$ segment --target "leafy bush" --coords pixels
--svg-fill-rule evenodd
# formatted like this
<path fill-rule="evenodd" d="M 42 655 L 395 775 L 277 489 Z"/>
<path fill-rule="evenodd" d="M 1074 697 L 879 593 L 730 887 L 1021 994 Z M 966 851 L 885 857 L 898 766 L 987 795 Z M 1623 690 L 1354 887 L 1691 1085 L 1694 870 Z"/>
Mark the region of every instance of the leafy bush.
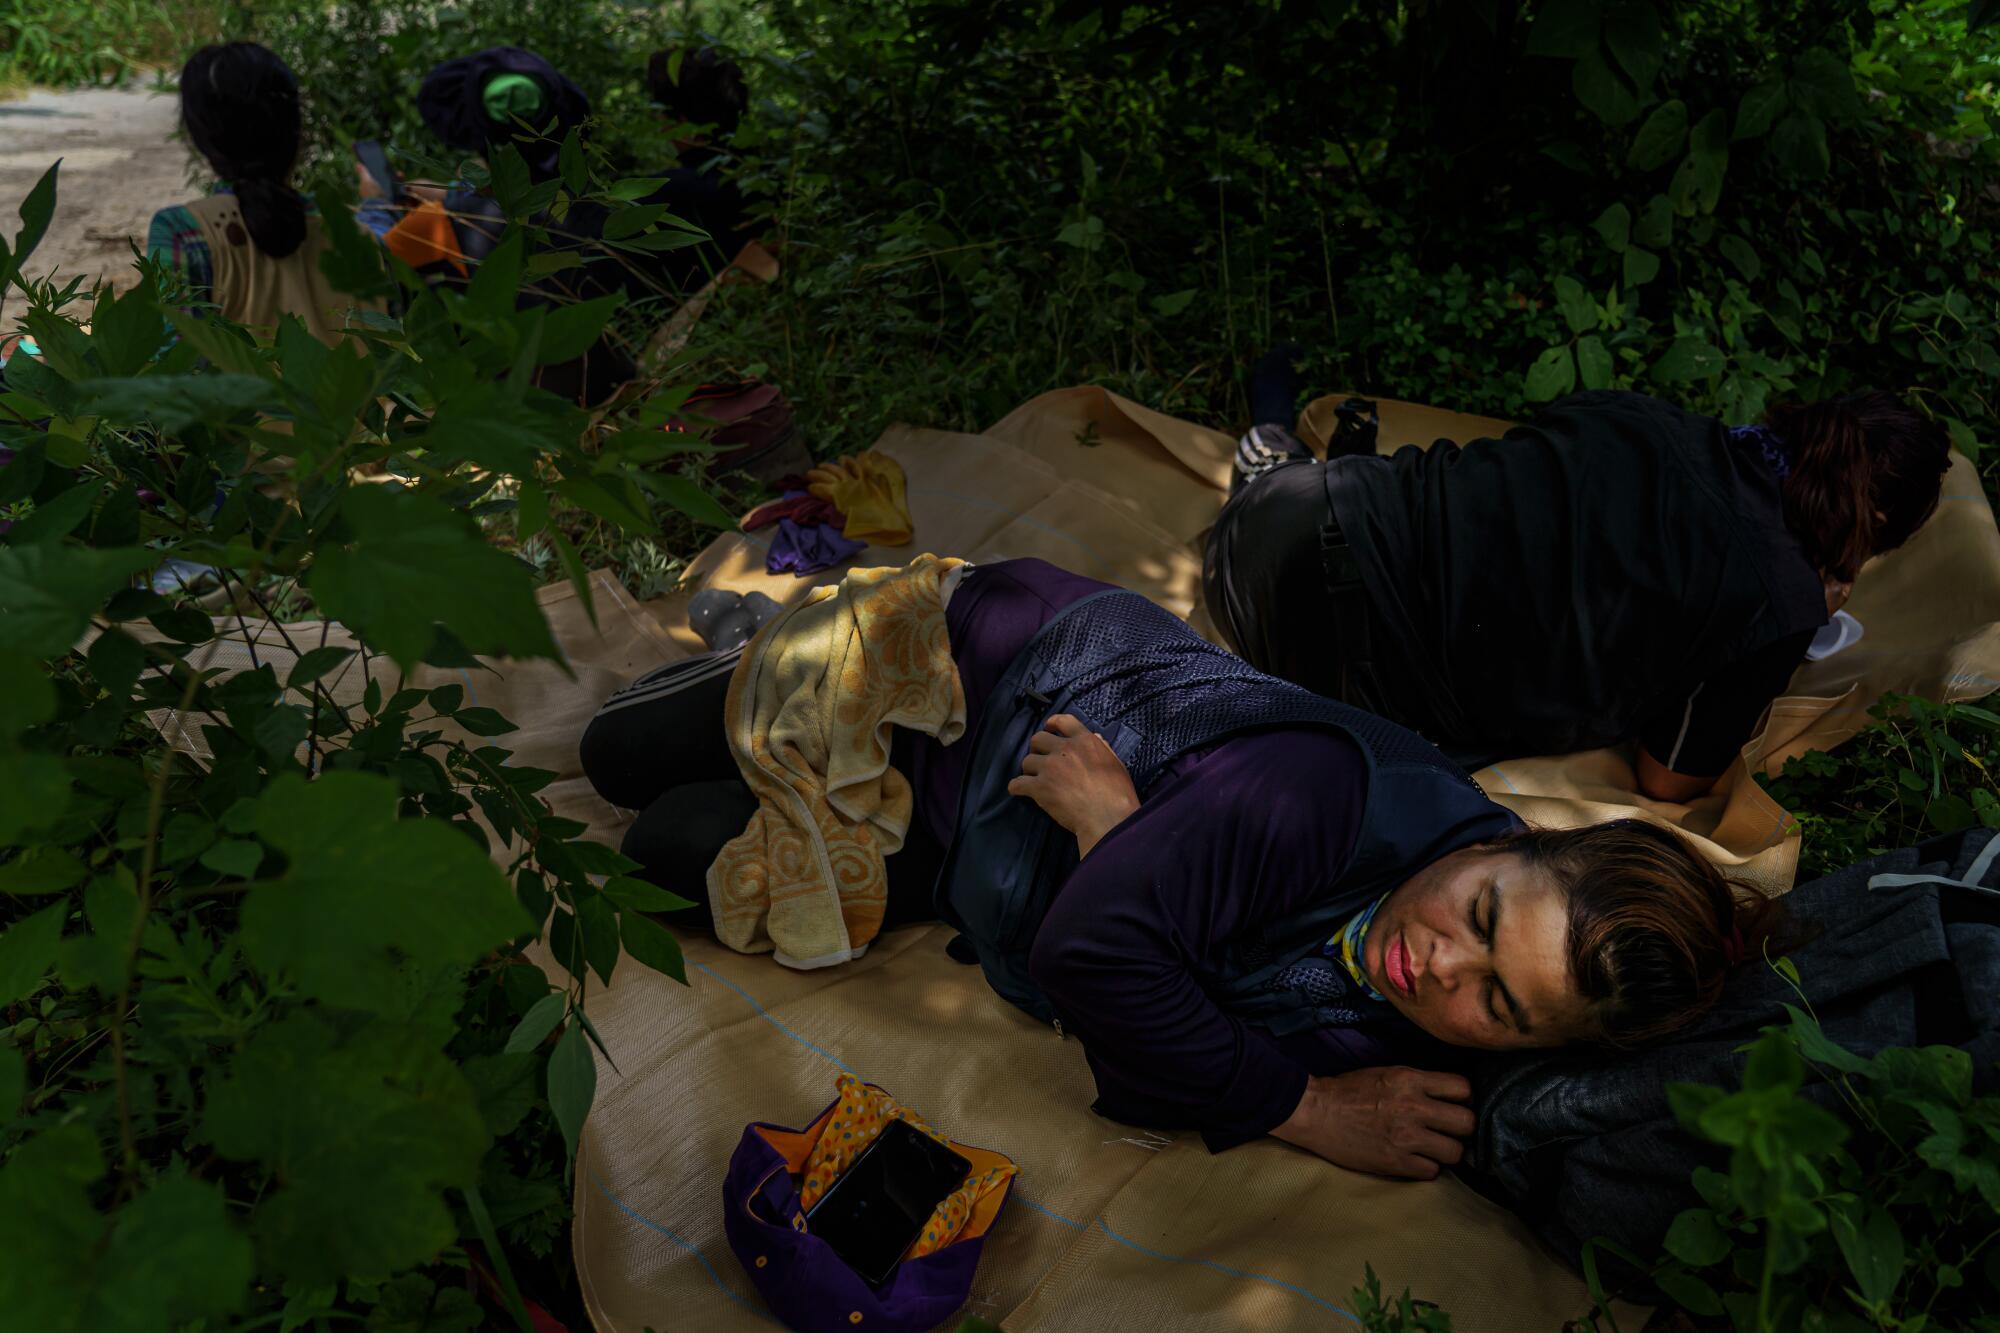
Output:
<path fill-rule="evenodd" d="M 2000 1097 L 1974 1095 L 1972 1059 L 1957 1047 L 1889 1048 L 1866 1060 L 1831 1042 L 1809 1010 L 1787 1005 L 1788 1023 L 1771 1028 L 1751 1047 L 1739 1090 L 1673 1084 L 1669 1090 L 1676 1114 L 1690 1134 L 1728 1151 L 1728 1170 L 1696 1169 L 1693 1182 L 1704 1203 L 1677 1216 L 1652 1279 L 1685 1311 L 1747 1333 L 1801 1330 L 1993 1330 L 2000 1323 Z M 1777 966 L 1797 986 L 1797 973 L 1783 960 Z"/>
<path fill-rule="evenodd" d="M 756 87 L 767 100 L 760 132 L 743 143 L 794 245 L 785 299 L 737 303 L 738 328 L 711 321 L 706 346 L 740 361 L 766 360 L 842 445 L 864 439 L 885 414 L 979 426 L 1032 392 L 1070 382 L 1099 381 L 1160 406 L 1234 425 L 1239 358 L 1276 332 L 1313 345 L 1315 381 L 1506 416 L 1575 386 L 1643 387 L 1741 422 L 1775 398 L 1872 384 L 1913 393 L 1970 452 L 2000 424 L 1991 401 L 2000 310 L 1991 232 L 1995 30 L 1966 30 L 1965 5 L 1940 1 L 1895 8 L 1818 0 L 1748 0 L 1693 8 L 1632 0 L 1407 7 L 1290 4 L 944 3 L 921 7 L 774 0 Z"/>
<path fill-rule="evenodd" d="M 672 152 L 668 141 L 650 124 L 642 81 L 648 53 L 664 38 L 659 8 L 623 0 L 345 0 L 338 4 L 233 0 L 221 27 L 230 37 L 264 42 L 298 73 L 307 102 L 308 156 L 316 161 L 336 156 L 344 141 L 372 138 L 420 155 L 434 145 L 417 112 L 416 95 L 424 73 L 443 61 L 494 45 L 516 45 L 541 54 L 584 89 L 611 147 L 657 166 Z"/>
<path fill-rule="evenodd" d="M 649 914 L 681 901 L 626 874 L 635 866 L 550 813 L 537 794 L 555 775 L 511 763 L 508 720 L 451 685 L 411 686 L 421 664 L 481 669 L 473 654 L 550 657 L 557 649 L 534 595 L 535 569 L 494 546 L 482 524 L 502 520 L 552 548 L 587 599 L 581 564 L 549 514 L 556 499 L 653 532 L 660 502 L 713 519 L 715 505 L 674 472 L 656 406 L 591 415 L 529 384 L 530 369 L 574 356 L 597 336 L 612 302 L 516 310 L 522 274 L 546 257 L 528 216 L 577 194 L 617 208 L 630 187 L 509 189 L 526 171 L 510 148 L 495 163 L 496 190 L 518 224 L 462 292 L 384 276 L 382 254 L 330 187 L 319 194 L 334 284 L 400 313 L 357 313 L 353 338 L 329 349 L 288 318 L 268 341 L 178 308 L 165 272 L 79 311 L 72 291 L 23 287 L 39 357 L 13 357 L 0 403 L 0 791 L 0 1000 L 10 1038 L 0 1045 L 0 1321 L 11 1329 L 169 1329 L 241 1319 L 296 1328 L 336 1313 L 381 1329 L 467 1330 L 485 1321 L 468 1288 L 482 1281 L 526 1328 L 515 1267 L 540 1260 L 531 1288 L 548 1301 L 566 1281 L 567 1167 L 596 1084 L 586 990 L 624 955 L 682 979 L 678 945 Z M 295 626 L 232 673 L 203 666 L 211 642 L 283 602 Z M 23 207 L 23 230 L 0 254 L 4 292 L 55 208 L 54 169 Z M 299 638 L 297 613 L 336 618 L 355 639 Z M 179 719 L 200 738 L 202 761 L 167 743 Z M 188 585 L 201 576 L 219 585 L 206 603 Z"/>
<path fill-rule="evenodd" d="M 1836 755 L 1817 751 L 1789 760 L 1778 777 L 1758 776 L 1775 800 L 1799 819 L 1803 838 L 1798 878 L 1813 879 L 1887 850 L 1979 824 L 2000 828 L 2000 717 L 1987 705 L 1938 705 L 1916 697 L 1888 695 L 1870 710 L 1879 721 Z"/>
<path fill-rule="evenodd" d="M 1602 1240 L 1585 1248 L 1584 1265 L 1596 1305 L 1567 1327 L 1581 1333 L 1617 1333 L 1619 1326 L 1599 1272 L 1599 1252 L 1611 1253 L 1643 1274 L 1670 1303 L 1648 1326 L 1747 1333 L 1992 1333 L 2000 1321 L 2000 1097 L 1974 1094 L 1971 1057 L 1955 1047 L 1888 1048 L 1865 1060 L 1829 1039 L 1809 1009 L 1786 1005 L 1787 1017 L 1750 1047 L 1740 1087 L 1733 1090 L 1690 1084 L 1669 1085 L 1674 1112 L 1690 1135 L 1727 1152 L 1727 1169 L 1696 1168 L 1692 1184 L 1703 1203 L 1676 1216 L 1656 1262 Z M 1409 1298 L 1386 1303 L 1373 1270 L 1353 1297 L 1361 1325 L 1372 1330 L 1450 1329 L 1448 1313 Z M 1798 971 L 1782 958 L 1775 965 L 1797 989 Z"/>
<path fill-rule="evenodd" d="M 1415 1300 L 1407 1288 L 1396 1298 L 1384 1300 L 1381 1282 L 1371 1265 L 1365 1268 L 1364 1283 L 1352 1292 L 1350 1300 L 1354 1307 L 1353 1315 L 1365 1333 L 1450 1333 L 1452 1325 L 1449 1313 L 1432 1303 Z"/>
<path fill-rule="evenodd" d="M 169 58 L 190 31 L 205 31 L 217 0 L 169 5 L 162 0 L 98 0 L 87 4 L 69 0 L 0 0 L 0 81 L 58 85 L 117 83 L 143 66 Z"/>

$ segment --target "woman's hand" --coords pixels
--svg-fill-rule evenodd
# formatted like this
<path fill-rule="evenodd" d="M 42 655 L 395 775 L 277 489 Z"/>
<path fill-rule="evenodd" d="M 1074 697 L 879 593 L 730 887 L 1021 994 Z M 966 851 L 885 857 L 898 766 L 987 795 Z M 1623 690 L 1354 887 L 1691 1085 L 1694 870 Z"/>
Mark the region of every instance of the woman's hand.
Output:
<path fill-rule="evenodd" d="M 1462 1139 L 1474 1132 L 1477 1120 L 1467 1105 L 1472 1087 L 1461 1075 L 1399 1067 L 1364 1069 L 1330 1077 L 1313 1077 L 1292 1117 L 1272 1131 L 1273 1135 L 1349 1169 L 1384 1176 L 1431 1179 L 1463 1156 Z"/>
<path fill-rule="evenodd" d="M 1080 856 L 1086 856 L 1102 837 L 1141 805 L 1127 769 L 1106 741 L 1072 715 L 1060 714 L 1051 717 L 1030 740 L 1030 752 L 1023 761 L 1022 774 L 1008 782 L 1008 793 L 1033 800 L 1054 821 L 1077 837 Z"/>
<path fill-rule="evenodd" d="M 1852 582 L 1841 582 L 1823 576 L 1823 585 L 1825 593 L 1827 615 L 1831 618 L 1837 611 L 1841 610 L 1852 595 L 1853 587 Z"/>

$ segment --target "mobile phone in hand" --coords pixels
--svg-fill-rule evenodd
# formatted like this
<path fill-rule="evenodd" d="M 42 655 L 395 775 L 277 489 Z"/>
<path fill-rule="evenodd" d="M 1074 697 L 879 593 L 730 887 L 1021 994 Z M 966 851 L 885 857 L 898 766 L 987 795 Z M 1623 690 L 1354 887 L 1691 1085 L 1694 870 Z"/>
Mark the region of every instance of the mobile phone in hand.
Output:
<path fill-rule="evenodd" d="M 883 1283 L 938 1205 L 962 1184 L 972 1168 L 968 1159 L 901 1119 L 891 1119 L 807 1214 L 807 1231 L 822 1238 L 846 1264 L 874 1286 Z"/>

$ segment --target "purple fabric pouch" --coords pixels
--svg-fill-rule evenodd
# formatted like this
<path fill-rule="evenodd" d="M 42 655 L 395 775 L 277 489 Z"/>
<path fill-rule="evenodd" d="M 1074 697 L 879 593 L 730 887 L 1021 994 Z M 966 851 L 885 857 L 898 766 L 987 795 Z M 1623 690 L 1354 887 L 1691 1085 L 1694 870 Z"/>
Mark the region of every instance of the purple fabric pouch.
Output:
<path fill-rule="evenodd" d="M 730 1162 L 724 1193 L 724 1227 L 730 1247 L 773 1313 L 788 1327 L 803 1333 L 919 1333 L 945 1321 L 967 1301 L 986 1233 L 1004 1205 L 1011 1181 L 980 1202 L 959 1238 L 931 1254 L 900 1262 L 880 1288 L 872 1287 L 841 1260 L 825 1242 L 807 1231 L 797 1181 L 823 1128 L 838 1105 L 836 1101 L 802 1131 L 757 1122 L 746 1127 Z M 1000 1154 L 955 1143 L 950 1146 L 973 1161 L 975 1174 L 1007 1161 Z"/>

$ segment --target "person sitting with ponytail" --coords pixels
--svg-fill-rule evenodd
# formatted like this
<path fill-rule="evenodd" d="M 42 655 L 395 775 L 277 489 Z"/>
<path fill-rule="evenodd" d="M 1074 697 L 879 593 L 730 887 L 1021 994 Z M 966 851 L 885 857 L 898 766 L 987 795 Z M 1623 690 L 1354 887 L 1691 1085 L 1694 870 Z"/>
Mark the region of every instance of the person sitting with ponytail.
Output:
<path fill-rule="evenodd" d="M 228 320 L 269 331 L 285 313 L 295 316 L 319 339 L 330 344 L 341 339 L 348 312 L 362 303 L 330 286 L 318 263 L 328 244 L 316 215 L 290 181 L 302 145 L 299 85 L 293 72 L 270 50 L 252 42 L 206 45 L 189 59 L 180 75 L 181 122 L 188 139 L 222 182 L 222 190 L 202 200 L 159 210 L 150 222 L 148 255 L 180 271 L 194 305 L 212 305 Z"/>
<path fill-rule="evenodd" d="M 1233 494 L 1209 536 L 1203 577 L 1209 613 L 1227 643 L 1259 668 L 1404 723 L 1472 769 L 1504 759 L 1635 742 L 1638 788 L 1657 801 L 1685 802 L 1705 793 L 1728 768 L 1871 557 L 1901 547 L 1935 510 L 1950 456 L 1944 428 L 1885 392 L 1864 392 L 1771 411 L 1763 425 L 1734 427 L 1638 392 L 1594 391 L 1563 398 L 1502 437 L 1374 454 L 1372 430 L 1360 429 L 1320 463 L 1289 431 L 1299 387 L 1286 346 L 1259 360 L 1251 379 L 1254 426 L 1239 445 Z"/>

